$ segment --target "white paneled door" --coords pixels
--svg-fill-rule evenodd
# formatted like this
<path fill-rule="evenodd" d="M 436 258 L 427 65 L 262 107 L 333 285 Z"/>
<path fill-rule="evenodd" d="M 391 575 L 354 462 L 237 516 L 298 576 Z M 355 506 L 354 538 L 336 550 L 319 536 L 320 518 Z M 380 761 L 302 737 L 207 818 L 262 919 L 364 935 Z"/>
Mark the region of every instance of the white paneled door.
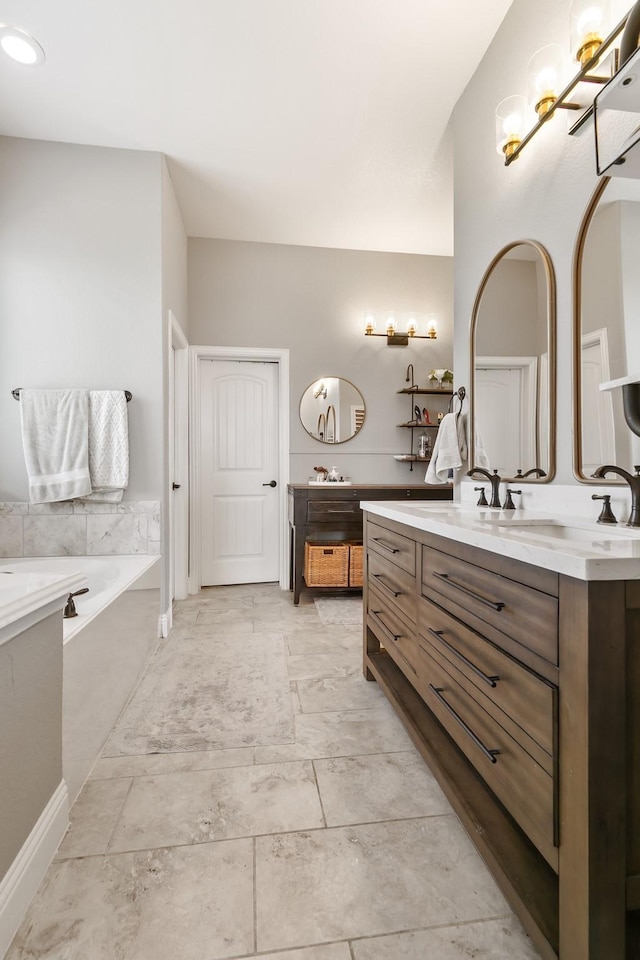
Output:
<path fill-rule="evenodd" d="M 200 489 L 202 510 L 201 551 L 201 584 L 208 585 L 278 581 L 280 541 L 278 473 L 278 363 L 216 359 L 201 361 L 200 418 Z"/>

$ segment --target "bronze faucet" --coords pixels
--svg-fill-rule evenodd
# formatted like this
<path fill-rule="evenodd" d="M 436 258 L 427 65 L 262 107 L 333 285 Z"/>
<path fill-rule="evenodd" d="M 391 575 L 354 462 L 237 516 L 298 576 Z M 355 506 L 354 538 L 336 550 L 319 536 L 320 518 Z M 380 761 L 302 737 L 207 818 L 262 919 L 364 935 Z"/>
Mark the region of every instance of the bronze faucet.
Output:
<path fill-rule="evenodd" d="M 502 479 L 498 474 L 497 470 L 493 470 L 493 475 L 483 468 L 475 468 L 467 472 L 467 476 L 474 477 L 477 473 L 487 478 L 491 485 L 491 500 L 489 506 L 500 508 L 499 490 Z"/>
<path fill-rule="evenodd" d="M 631 510 L 627 525 L 633 527 L 640 527 L 640 466 L 634 464 L 635 475 L 630 474 L 625 470 L 614 465 L 605 465 L 598 468 L 592 475 L 595 478 L 602 479 L 609 473 L 614 473 L 621 477 L 628 483 L 631 494 Z"/>
<path fill-rule="evenodd" d="M 528 470 L 523 474 L 520 467 L 518 470 L 516 475 L 516 479 L 523 479 L 532 475 L 536 475 L 536 476 L 541 478 L 547 475 L 545 471 L 537 467 L 535 467 Z"/>

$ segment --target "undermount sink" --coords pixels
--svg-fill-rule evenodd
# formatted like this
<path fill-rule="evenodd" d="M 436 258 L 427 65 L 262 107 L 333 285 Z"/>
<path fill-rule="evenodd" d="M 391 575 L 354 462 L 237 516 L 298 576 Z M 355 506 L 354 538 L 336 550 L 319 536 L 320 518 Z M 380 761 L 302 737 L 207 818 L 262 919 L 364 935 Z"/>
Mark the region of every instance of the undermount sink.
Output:
<path fill-rule="evenodd" d="M 614 529 L 604 526 L 598 529 L 587 528 L 568 524 L 543 522 L 514 520 L 506 522 L 488 519 L 485 523 L 489 524 L 501 534 L 506 533 L 568 541 L 589 542 L 615 541 L 624 538 L 633 538 L 634 533 L 627 529 Z M 635 533 L 636 538 L 640 538 L 640 531 Z"/>

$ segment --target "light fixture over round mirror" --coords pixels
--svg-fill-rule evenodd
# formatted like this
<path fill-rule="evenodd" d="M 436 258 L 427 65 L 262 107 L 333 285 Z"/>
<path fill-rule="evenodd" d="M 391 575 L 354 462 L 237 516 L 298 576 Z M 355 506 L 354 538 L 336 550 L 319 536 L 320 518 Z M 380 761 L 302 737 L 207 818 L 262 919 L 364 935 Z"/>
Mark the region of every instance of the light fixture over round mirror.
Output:
<path fill-rule="evenodd" d="M 363 426 L 366 413 L 364 398 L 357 387 L 348 380 L 340 377 L 320 377 L 308 386 L 301 397 L 299 409 L 300 419 L 304 428 L 310 436 L 322 443 L 329 444 L 343 443 L 353 438 Z"/>

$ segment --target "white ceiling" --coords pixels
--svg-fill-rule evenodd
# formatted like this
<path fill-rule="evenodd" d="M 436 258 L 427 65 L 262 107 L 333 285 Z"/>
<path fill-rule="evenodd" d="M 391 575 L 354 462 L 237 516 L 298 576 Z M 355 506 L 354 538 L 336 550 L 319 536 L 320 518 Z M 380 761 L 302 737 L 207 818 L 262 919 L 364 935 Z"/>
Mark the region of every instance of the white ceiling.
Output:
<path fill-rule="evenodd" d="M 269 0 L 0 0 L 0 21 L 32 33 L 45 49 L 46 63 L 29 69 L 0 54 L 0 132 L 13 136 L 165 152 L 189 236 L 444 255 L 452 253 L 452 171 L 450 114 L 513 0 Z"/>

